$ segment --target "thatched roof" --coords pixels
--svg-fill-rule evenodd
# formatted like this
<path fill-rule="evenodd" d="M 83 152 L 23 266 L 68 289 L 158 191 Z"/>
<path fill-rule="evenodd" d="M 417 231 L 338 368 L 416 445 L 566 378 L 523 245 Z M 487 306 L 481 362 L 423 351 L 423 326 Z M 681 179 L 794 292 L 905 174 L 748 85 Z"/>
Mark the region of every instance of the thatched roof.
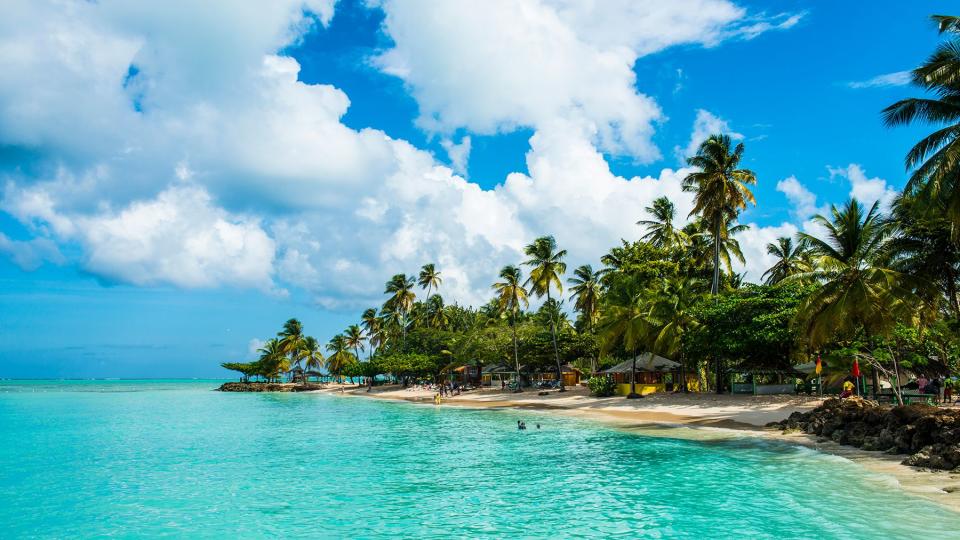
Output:
<path fill-rule="evenodd" d="M 680 367 L 679 363 L 663 357 L 648 352 L 636 356 L 636 370 L 642 372 L 661 372 L 674 371 Z M 606 374 L 623 373 L 630 373 L 633 365 L 633 359 L 628 359 L 610 368 L 600 372 Z"/>

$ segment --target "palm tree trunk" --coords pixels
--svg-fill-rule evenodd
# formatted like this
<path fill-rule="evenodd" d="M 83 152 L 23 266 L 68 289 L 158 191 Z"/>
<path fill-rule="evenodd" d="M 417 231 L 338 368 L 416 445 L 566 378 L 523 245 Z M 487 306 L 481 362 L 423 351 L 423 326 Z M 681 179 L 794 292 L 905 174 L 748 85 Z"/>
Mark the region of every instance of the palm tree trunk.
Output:
<path fill-rule="evenodd" d="M 522 392 L 522 388 L 521 377 L 518 353 L 516 322 L 516 307 L 513 311 L 512 324 L 513 348 L 514 348 L 515 364 L 517 375 L 517 387 L 516 392 Z"/>
<path fill-rule="evenodd" d="M 719 273 L 720 251 L 720 228 L 721 224 L 718 218 L 714 228 L 714 248 L 713 271 L 713 278 L 711 290 L 711 295 L 717 295 L 719 290 Z"/>
<path fill-rule="evenodd" d="M 556 322 L 552 316 L 551 318 L 551 332 L 553 348 L 554 349 L 558 380 L 559 384 L 559 391 L 561 392 L 565 391 L 563 382 L 561 365 L 560 365 L 556 333 Z M 548 282 L 547 293 L 547 302 L 549 303 L 551 299 L 549 286 Z"/>
<path fill-rule="evenodd" d="M 636 391 L 636 365 L 637 351 L 635 347 L 633 351 L 633 356 L 631 372 L 631 389 L 629 394 L 626 398 L 633 398 L 637 397 Z"/>
<path fill-rule="evenodd" d="M 946 271 L 947 275 L 947 292 L 949 303 L 953 311 L 956 318 L 960 319 L 960 298 L 958 298 L 958 293 L 956 285 L 956 278 L 951 268 L 948 267 Z"/>

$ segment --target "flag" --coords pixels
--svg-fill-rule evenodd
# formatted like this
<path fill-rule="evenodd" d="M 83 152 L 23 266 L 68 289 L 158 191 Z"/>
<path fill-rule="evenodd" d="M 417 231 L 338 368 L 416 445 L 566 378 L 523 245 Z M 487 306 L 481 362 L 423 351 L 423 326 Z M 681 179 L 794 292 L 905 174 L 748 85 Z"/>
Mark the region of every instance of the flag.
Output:
<path fill-rule="evenodd" d="M 822 366 L 821 359 L 820 355 L 818 355 L 816 361 L 815 369 L 815 373 L 819 376 L 821 374 L 822 370 Z"/>
<path fill-rule="evenodd" d="M 852 371 L 852 375 L 856 378 L 858 378 L 861 376 L 861 372 L 859 366 L 858 360 L 856 359 L 855 358 L 853 365 Z"/>

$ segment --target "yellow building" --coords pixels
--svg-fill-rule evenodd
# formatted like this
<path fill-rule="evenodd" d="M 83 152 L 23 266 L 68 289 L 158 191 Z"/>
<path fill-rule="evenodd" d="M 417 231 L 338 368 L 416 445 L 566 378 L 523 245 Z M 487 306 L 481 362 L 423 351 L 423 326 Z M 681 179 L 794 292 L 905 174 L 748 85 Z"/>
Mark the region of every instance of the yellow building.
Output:
<path fill-rule="evenodd" d="M 636 394 L 645 395 L 657 392 L 672 391 L 679 387 L 681 376 L 680 363 L 648 352 L 639 355 L 635 358 L 624 361 L 608 369 L 601 371 L 601 375 L 609 376 L 617 383 L 616 394 L 626 396 L 631 393 L 632 383 Z M 687 387 L 692 391 L 699 391 L 699 382 L 695 373 L 686 373 Z"/>

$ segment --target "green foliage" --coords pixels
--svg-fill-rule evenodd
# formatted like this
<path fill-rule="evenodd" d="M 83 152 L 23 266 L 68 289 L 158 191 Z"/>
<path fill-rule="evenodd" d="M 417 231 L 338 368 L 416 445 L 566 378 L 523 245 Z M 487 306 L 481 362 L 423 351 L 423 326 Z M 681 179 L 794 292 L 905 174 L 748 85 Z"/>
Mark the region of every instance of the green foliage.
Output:
<path fill-rule="evenodd" d="M 588 381 L 588 386 L 592 395 L 599 397 L 605 397 L 614 396 L 616 389 L 616 385 L 612 378 L 604 376 L 596 376 L 590 378 Z"/>

